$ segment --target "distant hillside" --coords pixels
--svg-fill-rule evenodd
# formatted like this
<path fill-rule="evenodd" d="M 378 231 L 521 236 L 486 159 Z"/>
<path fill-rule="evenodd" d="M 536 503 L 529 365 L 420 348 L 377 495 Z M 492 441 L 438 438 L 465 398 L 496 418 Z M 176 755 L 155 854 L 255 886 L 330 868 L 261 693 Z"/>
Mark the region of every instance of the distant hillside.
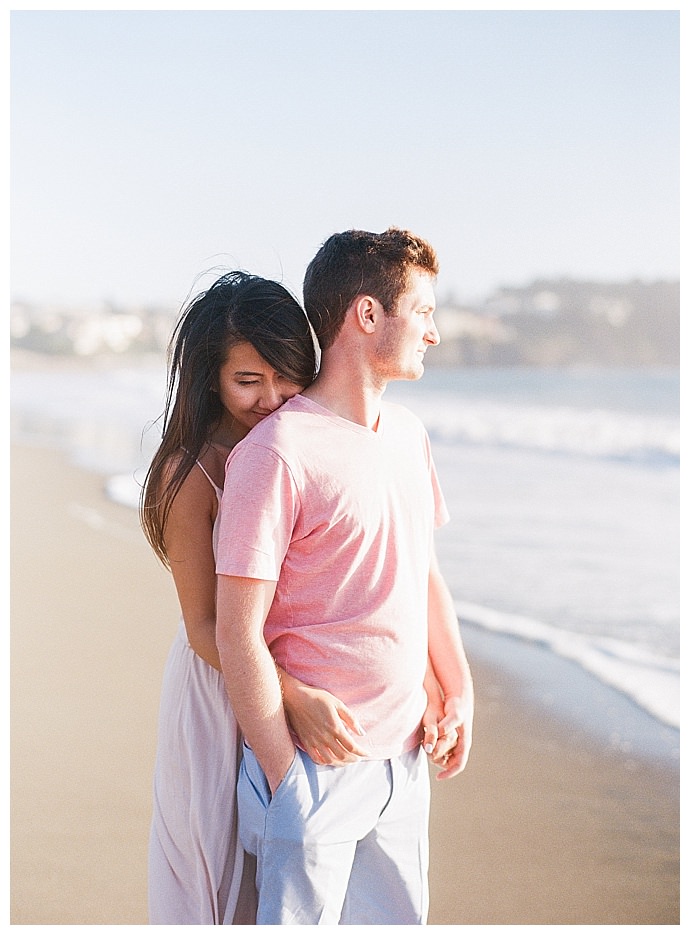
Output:
<path fill-rule="evenodd" d="M 565 280 L 540 280 L 525 288 L 501 288 L 482 303 L 471 306 L 441 300 L 435 317 L 443 341 L 426 359 L 430 366 L 513 366 L 552 367 L 578 365 L 640 367 L 679 366 L 680 353 L 680 290 L 678 282 L 597 283 Z M 120 355 L 147 352 L 164 355 L 177 313 L 174 309 L 152 307 L 124 308 L 105 303 L 86 308 L 45 306 L 17 301 L 11 307 L 11 341 L 13 346 L 60 356 Z"/>
<path fill-rule="evenodd" d="M 463 307 L 451 302 L 441 304 L 436 316 L 443 343 L 427 360 L 432 364 L 476 366 L 563 366 L 576 365 L 648 367 L 678 366 L 680 357 L 680 290 L 678 282 L 658 282 L 602 283 L 561 280 L 556 281 L 540 280 L 524 288 L 504 288 L 496 292 L 482 306 Z"/>

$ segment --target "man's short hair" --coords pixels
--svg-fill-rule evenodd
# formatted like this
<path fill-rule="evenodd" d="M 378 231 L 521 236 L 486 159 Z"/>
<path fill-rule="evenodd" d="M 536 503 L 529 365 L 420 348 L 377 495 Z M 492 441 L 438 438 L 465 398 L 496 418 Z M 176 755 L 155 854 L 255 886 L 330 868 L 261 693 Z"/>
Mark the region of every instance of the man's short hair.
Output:
<path fill-rule="evenodd" d="M 307 268 L 303 286 L 303 293 L 305 309 L 322 349 L 329 348 L 341 329 L 347 309 L 358 295 L 370 295 L 381 303 L 386 314 L 394 314 L 399 298 L 408 288 L 410 271 L 414 269 L 426 272 L 433 277 L 438 276 L 438 263 L 435 251 L 428 242 L 406 230 L 391 227 L 381 234 L 355 230 L 334 234 L 325 241 Z"/>

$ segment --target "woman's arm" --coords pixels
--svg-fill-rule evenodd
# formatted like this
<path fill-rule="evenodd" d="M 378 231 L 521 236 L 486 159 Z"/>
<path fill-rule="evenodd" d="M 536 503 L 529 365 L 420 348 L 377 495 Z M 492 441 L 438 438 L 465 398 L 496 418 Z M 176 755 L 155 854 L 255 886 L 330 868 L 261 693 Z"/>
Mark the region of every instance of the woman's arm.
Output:
<path fill-rule="evenodd" d="M 172 573 L 190 644 L 193 650 L 211 666 L 220 670 L 220 660 L 215 639 L 216 615 L 216 577 L 213 550 L 213 526 L 217 509 L 217 497 L 215 491 L 198 466 L 194 466 L 185 479 L 172 504 L 165 529 L 165 543 Z"/>

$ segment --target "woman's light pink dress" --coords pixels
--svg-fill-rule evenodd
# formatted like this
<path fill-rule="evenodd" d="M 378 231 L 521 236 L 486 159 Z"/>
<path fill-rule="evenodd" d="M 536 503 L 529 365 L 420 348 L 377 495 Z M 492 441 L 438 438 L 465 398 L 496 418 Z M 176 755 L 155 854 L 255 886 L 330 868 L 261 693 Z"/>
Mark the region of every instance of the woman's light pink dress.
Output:
<path fill-rule="evenodd" d="M 241 741 L 239 730 L 225 690 L 223 676 L 191 649 L 182 620 L 166 663 L 159 714 L 157 754 L 154 777 L 153 812 L 149 850 L 149 924 L 255 924 L 256 901 L 253 874 L 253 858 L 246 857 L 237 836 L 236 787 Z M 220 503 L 222 492 L 209 477 Z M 214 528 L 214 554 L 218 522 Z"/>

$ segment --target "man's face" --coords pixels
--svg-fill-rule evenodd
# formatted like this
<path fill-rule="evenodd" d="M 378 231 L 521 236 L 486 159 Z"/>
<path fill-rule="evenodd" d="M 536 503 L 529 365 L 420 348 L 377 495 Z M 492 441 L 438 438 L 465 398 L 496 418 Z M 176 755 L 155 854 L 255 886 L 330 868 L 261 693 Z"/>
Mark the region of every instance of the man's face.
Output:
<path fill-rule="evenodd" d="M 395 314 L 383 317 L 375 352 L 375 365 L 378 374 L 385 380 L 415 380 L 420 378 L 424 372 L 423 359 L 428 346 L 439 344 L 440 338 L 433 319 L 435 308 L 435 299 L 432 275 L 420 270 L 414 270 L 409 273 L 409 286 L 398 301 Z"/>

